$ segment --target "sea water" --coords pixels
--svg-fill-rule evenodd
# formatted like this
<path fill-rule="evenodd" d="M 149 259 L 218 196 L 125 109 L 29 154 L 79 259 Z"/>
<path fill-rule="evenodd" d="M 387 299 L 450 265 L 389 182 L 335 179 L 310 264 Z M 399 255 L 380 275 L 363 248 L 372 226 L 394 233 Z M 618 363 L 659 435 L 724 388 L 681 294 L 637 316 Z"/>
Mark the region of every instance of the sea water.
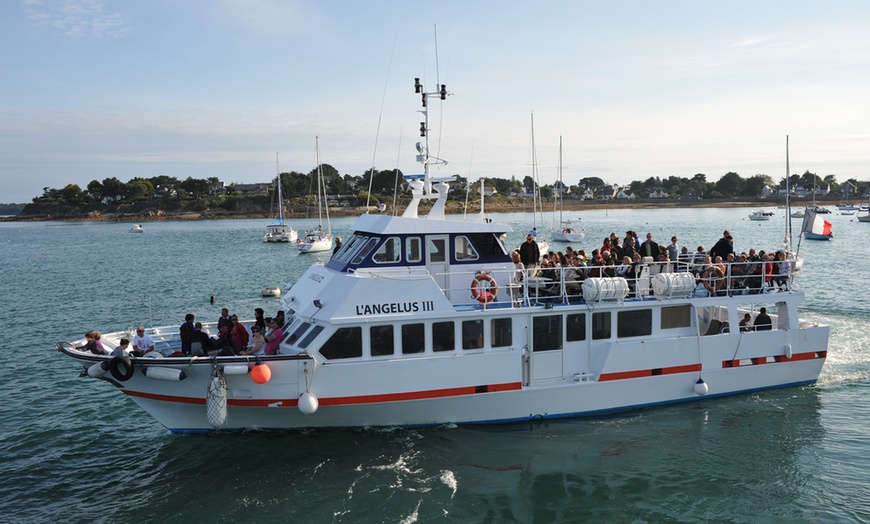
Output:
<path fill-rule="evenodd" d="M 817 385 L 718 398 L 603 417 L 483 427 L 393 428 L 314 431 L 253 431 L 227 434 L 173 435 L 107 383 L 78 377 L 79 367 L 53 349 L 55 341 L 79 338 L 88 330 L 114 331 L 140 325 L 180 325 L 187 312 L 204 321 L 216 321 L 222 306 L 246 319 L 260 306 L 271 316 L 278 308 L 278 299 L 259 297 L 262 287 L 292 284 L 318 256 L 298 254 L 293 246 L 261 242 L 267 220 L 144 221 L 145 234 L 130 234 L 130 223 L 0 223 L 3 313 L 0 322 L 0 522 L 164 523 L 217 522 L 495 522 L 865 522 L 870 520 L 870 443 L 870 372 L 870 309 L 867 280 L 869 226 L 849 216 L 827 215 L 836 236 L 829 242 L 804 241 L 800 247 L 806 263 L 797 283 L 808 295 L 800 316 L 832 326 L 828 358 Z M 612 231 L 622 236 L 629 228 L 665 244 L 676 234 L 682 246 L 710 248 L 727 228 L 733 233 L 737 250 L 778 248 L 785 234 L 784 209 L 768 222 L 748 221 L 749 208 L 727 209 L 608 209 L 566 214 L 587 232 L 585 241 L 572 247 L 592 251 Z M 513 227 L 506 244 L 515 248 L 535 222 L 530 213 L 492 215 Z M 332 220 L 333 233 L 348 238 L 353 218 Z M 536 223 L 543 237 L 551 225 Z M 296 229 L 317 225 L 300 219 Z M 550 242 L 554 252 L 568 246 Z"/>

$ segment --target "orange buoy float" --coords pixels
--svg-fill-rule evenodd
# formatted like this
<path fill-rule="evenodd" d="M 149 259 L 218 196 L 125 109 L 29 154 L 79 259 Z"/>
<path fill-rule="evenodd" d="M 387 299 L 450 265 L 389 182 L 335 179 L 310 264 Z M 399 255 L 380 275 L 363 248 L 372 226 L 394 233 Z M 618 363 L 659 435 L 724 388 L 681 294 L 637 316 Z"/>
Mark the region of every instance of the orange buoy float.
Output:
<path fill-rule="evenodd" d="M 494 301 L 498 294 L 498 285 L 495 279 L 488 273 L 479 273 L 473 280 L 471 284 L 471 297 L 482 304 L 488 304 Z M 486 285 L 482 286 L 480 285 L 486 281 Z"/>
<path fill-rule="evenodd" d="M 252 368 L 250 372 L 251 377 L 254 382 L 261 385 L 266 383 L 270 380 L 271 376 L 271 372 L 270 368 L 266 364 L 262 362 L 257 362 Z"/>

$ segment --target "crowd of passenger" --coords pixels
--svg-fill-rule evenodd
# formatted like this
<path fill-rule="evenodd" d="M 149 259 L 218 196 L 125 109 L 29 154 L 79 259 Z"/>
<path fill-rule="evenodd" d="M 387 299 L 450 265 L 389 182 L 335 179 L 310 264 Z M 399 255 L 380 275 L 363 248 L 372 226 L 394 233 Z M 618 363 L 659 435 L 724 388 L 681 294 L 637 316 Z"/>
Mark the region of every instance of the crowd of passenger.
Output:
<path fill-rule="evenodd" d="M 564 251 L 540 253 L 534 230 L 529 232 L 525 241 L 511 254 L 516 270 L 515 284 L 529 277 L 534 277 L 540 295 L 579 295 L 583 280 L 592 277 L 621 277 L 625 279 L 632 295 L 638 296 L 648 292 L 652 277 L 657 273 L 686 272 L 694 275 L 698 290 L 716 296 L 784 290 L 788 289 L 793 266 L 785 251 L 767 252 L 753 248 L 739 253 L 735 251 L 733 237 L 727 229 L 709 251 L 699 245 L 694 252 L 679 244 L 678 236 L 672 236 L 668 245 L 657 244 L 649 232 L 642 243 L 635 231 L 627 231 L 624 239 L 613 233 L 603 239 L 601 246 L 588 253 L 584 250 L 575 250 L 569 245 Z"/>
<path fill-rule="evenodd" d="M 211 336 L 205 332 L 201 322 L 197 322 L 193 314 L 186 314 L 184 323 L 179 327 L 180 347 L 156 348 L 152 337 L 146 333 L 144 326 L 138 326 L 132 342 L 127 338 L 121 338 L 117 347 L 110 352 L 101 342 L 102 333 L 98 331 L 90 331 L 85 334 L 85 344 L 74 348 L 98 355 L 127 356 L 143 357 L 155 351 L 167 356 L 222 356 L 245 355 L 256 356 L 277 354 L 279 345 L 283 336 L 284 314 L 283 310 L 279 310 L 274 317 L 264 317 L 264 309 L 255 307 L 253 324 L 249 327 L 240 322 L 237 315 L 229 315 L 229 308 L 222 308 L 217 324 L 217 335 Z"/>

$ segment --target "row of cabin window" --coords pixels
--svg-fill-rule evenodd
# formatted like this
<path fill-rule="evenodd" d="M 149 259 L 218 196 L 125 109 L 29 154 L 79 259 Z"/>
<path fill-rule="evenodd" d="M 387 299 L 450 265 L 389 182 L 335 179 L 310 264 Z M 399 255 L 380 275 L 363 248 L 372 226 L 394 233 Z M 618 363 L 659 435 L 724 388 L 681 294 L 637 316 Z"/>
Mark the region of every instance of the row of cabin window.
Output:
<path fill-rule="evenodd" d="M 493 234 L 474 234 L 474 243 L 467 235 L 459 235 L 454 238 L 454 256 L 457 261 L 472 261 L 481 258 L 474 246 L 475 242 L 491 255 L 504 254 Z M 345 263 L 353 257 L 352 264 L 360 264 L 371 252 L 381 239 L 378 237 L 353 236 L 338 254 L 335 257 Z M 371 257 L 376 263 L 396 263 L 401 261 L 402 257 L 401 237 L 388 237 Z M 407 263 L 417 263 L 423 260 L 422 241 L 421 237 L 407 237 L 405 257 Z M 446 262 L 446 256 L 443 239 L 434 239 L 430 244 L 430 260 L 434 262 Z"/>
<path fill-rule="evenodd" d="M 586 322 L 586 313 L 535 316 L 532 320 L 533 352 L 563 349 L 563 340 L 570 342 L 585 340 L 587 335 Z M 461 321 L 460 328 L 460 341 L 456 340 L 455 321 L 433 322 L 430 326 L 433 352 L 455 351 L 459 345 L 464 351 L 484 348 L 484 324 L 482 319 Z M 358 358 L 362 356 L 362 327 L 348 327 L 338 329 L 320 349 L 320 353 L 327 359 Z M 617 338 L 624 338 L 650 335 L 652 331 L 652 309 L 641 309 L 617 312 Z M 370 355 L 374 357 L 394 355 L 396 350 L 395 329 L 393 325 L 369 326 Z M 413 323 L 400 325 L 400 346 L 402 354 L 417 354 L 425 352 L 425 323 Z M 508 347 L 513 343 L 512 318 L 495 318 L 490 321 L 490 348 Z M 661 329 L 685 327 L 690 325 L 690 306 L 661 307 Z M 591 335 L 593 340 L 611 339 L 611 311 L 591 313 Z"/>

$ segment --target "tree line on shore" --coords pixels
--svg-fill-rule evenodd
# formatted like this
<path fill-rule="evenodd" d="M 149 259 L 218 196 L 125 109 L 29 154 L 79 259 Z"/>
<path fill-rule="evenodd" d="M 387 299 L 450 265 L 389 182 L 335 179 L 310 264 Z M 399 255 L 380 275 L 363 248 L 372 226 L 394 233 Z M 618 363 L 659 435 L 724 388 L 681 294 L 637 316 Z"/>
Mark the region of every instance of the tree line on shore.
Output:
<path fill-rule="evenodd" d="M 69 184 L 60 189 L 45 187 L 42 194 L 28 204 L 6 204 L 7 215 L 67 217 L 121 214 L 202 213 L 211 210 L 240 214 L 269 214 L 275 209 L 276 180 L 280 178 L 286 206 L 290 209 L 307 209 L 316 205 L 316 168 L 307 173 L 285 172 L 268 183 L 258 184 L 224 183 L 216 177 L 180 180 L 165 174 L 149 178 L 136 177 L 125 183 L 115 177 L 91 181 L 84 190 L 76 184 Z M 774 190 L 785 187 L 785 176 L 777 182 L 767 175 L 760 174 L 745 178 L 734 172 L 728 172 L 713 183 L 701 172 L 689 178 L 672 176 L 666 178 L 652 177 L 619 186 L 620 190 L 642 201 L 655 191 L 670 199 L 755 199 L 761 197 L 765 187 Z M 397 184 L 404 184 L 401 170 L 368 170 L 360 176 L 342 175 L 331 165 L 323 164 L 322 169 L 330 206 L 355 207 L 393 201 Z M 612 199 L 616 186 L 598 177 L 583 177 L 574 185 L 556 183 L 537 187 L 542 199 L 549 201 L 560 196 L 564 199 Z M 810 192 L 823 187 L 826 194 L 858 197 L 868 192 L 868 183 L 851 179 L 838 184 L 835 174 L 822 177 L 808 171 L 801 175 L 790 175 L 788 184 L 793 192 L 798 187 Z M 496 192 L 487 198 L 487 206 L 510 206 L 535 191 L 535 180 L 530 176 L 513 178 L 486 178 L 484 185 Z M 469 184 L 466 178 L 458 175 L 448 198 L 455 202 L 480 201 L 480 180 Z M 410 198 L 400 187 L 397 204 L 405 205 Z"/>

